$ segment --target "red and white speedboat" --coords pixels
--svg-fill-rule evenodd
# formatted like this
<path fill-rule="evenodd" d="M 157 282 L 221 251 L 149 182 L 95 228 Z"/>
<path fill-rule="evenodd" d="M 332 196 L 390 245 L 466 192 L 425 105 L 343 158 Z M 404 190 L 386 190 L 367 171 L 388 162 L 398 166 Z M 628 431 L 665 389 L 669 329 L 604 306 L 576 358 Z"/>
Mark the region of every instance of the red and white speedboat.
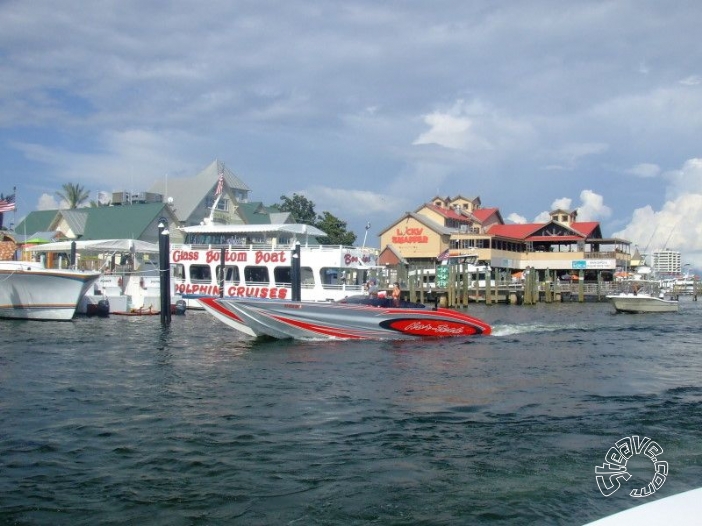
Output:
<path fill-rule="evenodd" d="M 491 333 L 491 327 L 481 320 L 451 309 L 431 309 L 415 304 L 411 307 L 386 306 L 382 301 L 377 306 L 359 303 L 294 301 L 238 298 L 200 298 L 200 302 L 207 312 L 234 329 L 253 337 L 265 336 L 280 339 L 304 339 L 308 340 L 329 339 L 368 339 L 381 340 L 471 336 L 476 335 L 487 335 Z"/>

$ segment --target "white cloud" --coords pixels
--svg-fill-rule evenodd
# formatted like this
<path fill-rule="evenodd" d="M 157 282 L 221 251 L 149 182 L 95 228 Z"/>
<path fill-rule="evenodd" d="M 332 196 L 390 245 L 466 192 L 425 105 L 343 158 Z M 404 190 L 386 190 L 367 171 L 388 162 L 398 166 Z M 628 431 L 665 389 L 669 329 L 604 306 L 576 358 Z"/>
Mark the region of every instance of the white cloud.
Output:
<path fill-rule="evenodd" d="M 510 213 L 510 214 L 506 216 L 506 221 L 509 222 L 516 224 L 525 224 L 527 223 L 527 219 L 525 217 L 515 213 Z"/>
<path fill-rule="evenodd" d="M 680 84 L 687 86 L 696 86 L 702 83 L 702 77 L 699 75 L 692 75 L 690 76 L 685 78 L 680 81 Z"/>
<path fill-rule="evenodd" d="M 612 211 L 608 206 L 604 205 L 604 197 L 589 190 L 583 190 L 580 195 L 581 204 L 577 207 L 578 213 L 578 221 L 600 221 L 611 216 Z"/>
<path fill-rule="evenodd" d="M 644 178 L 651 178 L 657 176 L 661 171 L 660 167 L 656 164 L 650 163 L 640 163 L 625 171 L 625 173 L 633 175 Z"/>
<path fill-rule="evenodd" d="M 571 205 L 572 203 L 572 199 L 568 198 L 560 198 L 555 200 L 554 200 L 551 206 L 551 210 L 561 209 L 564 210 L 570 210 Z"/>
<path fill-rule="evenodd" d="M 693 193 L 698 194 L 702 194 L 702 158 L 694 158 L 686 161 L 683 165 L 681 169 L 667 172 L 663 175 L 669 184 L 666 190 L 666 198 L 669 200 L 674 200 L 684 195 Z"/>
<path fill-rule="evenodd" d="M 40 195 L 37 205 L 37 210 L 55 210 L 59 208 L 59 203 L 52 195 L 44 193 Z"/>
<path fill-rule="evenodd" d="M 422 133 L 413 141 L 412 145 L 436 145 L 453 150 L 483 155 L 496 151 L 504 153 L 527 150 L 534 140 L 535 132 L 530 123 L 507 115 L 501 111 L 479 100 L 467 101 L 459 99 L 450 108 L 435 111 L 422 117 L 425 124 L 429 126 L 429 130 Z"/>
<path fill-rule="evenodd" d="M 492 149 L 492 145 L 488 141 L 476 134 L 475 129 L 476 120 L 468 115 L 469 108 L 465 106 L 464 102 L 459 100 L 452 108 L 445 112 L 437 111 L 424 116 L 423 120 L 431 128 L 426 132 L 422 133 L 412 144 L 417 145 L 435 144 L 446 148 L 460 150 L 483 150 Z"/>
<path fill-rule="evenodd" d="M 660 210 L 655 210 L 650 204 L 634 210 L 630 223 L 623 229 L 614 233 L 614 236 L 630 240 L 643 252 L 651 253 L 655 249 L 667 248 L 680 251 L 683 258 L 683 263 L 689 263 L 696 268 L 702 268 L 702 159 L 693 158 L 687 161 L 680 170 L 667 172 L 665 176 L 669 184 L 666 190 L 666 201 Z"/>
<path fill-rule="evenodd" d="M 566 171 L 573 170 L 583 158 L 601 154 L 605 152 L 609 149 L 609 145 L 602 143 L 569 143 L 547 154 L 554 161 L 544 167 L 548 170 L 561 170 Z"/>
<path fill-rule="evenodd" d="M 575 207 L 578 212 L 577 221 L 600 221 L 611 216 L 612 211 L 608 206 L 604 205 L 604 197 L 590 190 L 586 189 L 581 191 L 579 196 L 580 200 L 580 204 Z M 569 211 L 573 211 L 573 201 L 571 198 L 564 197 L 556 199 L 552 202 L 550 211 L 541 211 L 534 219 L 533 223 L 541 223 L 550 221 L 550 212 L 557 209 Z"/>

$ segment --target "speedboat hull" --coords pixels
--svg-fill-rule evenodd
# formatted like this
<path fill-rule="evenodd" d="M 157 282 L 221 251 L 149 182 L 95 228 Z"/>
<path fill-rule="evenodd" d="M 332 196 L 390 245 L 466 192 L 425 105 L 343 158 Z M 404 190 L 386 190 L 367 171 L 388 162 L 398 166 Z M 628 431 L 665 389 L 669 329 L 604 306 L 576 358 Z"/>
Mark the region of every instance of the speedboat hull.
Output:
<path fill-rule="evenodd" d="M 79 302 L 83 296 L 99 277 L 100 273 L 57 269 L 46 269 L 39 265 L 25 262 L 1 262 L 0 267 L 0 318 L 65 321 L 73 318 Z"/>
<path fill-rule="evenodd" d="M 648 294 L 620 293 L 622 294 L 613 294 L 607 296 L 617 312 L 632 313 L 638 313 L 677 312 L 679 308 L 679 304 L 677 300 L 668 300 Z"/>
<path fill-rule="evenodd" d="M 283 301 L 277 300 L 249 300 L 234 298 L 204 298 L 199 300 L 207 312 L 234 329 L 253 337 L 264 336 L 280 339 L 341 339 L 348 340 L 361 339 L 384 340 L 471 336 L 491 334 L 491 327 L 481 320 L 450 309 L 441 309 L 378 307 L 358 304 Z"/>

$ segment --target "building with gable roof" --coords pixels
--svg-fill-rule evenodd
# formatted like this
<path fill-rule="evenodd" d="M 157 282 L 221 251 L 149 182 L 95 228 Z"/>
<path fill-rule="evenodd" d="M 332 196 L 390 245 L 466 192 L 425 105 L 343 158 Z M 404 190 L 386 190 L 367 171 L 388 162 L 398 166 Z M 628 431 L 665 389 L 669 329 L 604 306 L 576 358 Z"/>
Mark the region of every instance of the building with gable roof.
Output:
<path fill-rule="evenodd" d="M 605 271 L 612 275 L 617 268 L 628 268 L 631 264 L 630 242 L 622 239 L 603 238 L 599 222 L 577 222 L 577 211 L 555 210 L 550 213 L 550 221 L 543 223 L 517 224 L 505 224 L 498 208 L 482 208 L 479 198 L 468 199 L 460 196 L 453 198 L 435 197 L 412 212 L 408 212 L 384 229 L 380 235 L 380 265 L 394 265 L 402 263 L 426 267 L 436 266 L 439 255 L 459 256 L 465 254 L 476 254 L 479 262 L 493 267 L 516 271 L 532 268 L 538 271 L 552 271 L 565 276 L 574 271 L 591 271 L 595 277 Z"/>
<path fill-rule="evenodd" d="M 68 240 L 133 239 L 154 243 L 158 243 L 159 236 L 158 227 L 161 218 L 166 218 L 172 242 L 182 242 L 182 236 L 177 229 L 178 220 L 166 203 L 147 203 L 118 206 L 106 206 L 31 212 L 18 226 L 16 231 L 48 232 L 57 232 L 56 238 Z"/>
<path fill-rule="evenodd" d="M 175 243 L 182 242 L 183 236 L 178 227 L 200 224 L 211 217 L 214 223 L 249 224 L 294 223 L 290 212 L 281 212 L 277 206 L 266 207 L 261 202 L 249 202 L 250 188 L 218 159 L 194 176 L 159 180 L 146 193 L 114 192 L 103 206 L 31 212 L 17 227 L 14 231 L 30 236 L 37 232 L 56 232 L 56 238 L 89 240 L 104 239 L 135 239 L 152 242 L 158 242 L 158 224 L 161 217 L 167 218 L 171 241 Z M 218 196 L 220 174 L 222 178 L 221 191 Z"/>
<path fill-rule="evenodd" d="M 211 215 L 214 222 L 235 224 L 246 222 L 237 211 L 241 203 L 248 203 L 250 191 L 249 187 L 221 161 L 216 160 L 192 177 L 165 178 L 154 183 L 149 190 L 150 193 L 162 195 L 172 207 L 180 226 L 189 226 L 199 224 Z M 220 173 L 223 177 L 222 193 L 218 201 L 216 196 Z M 214 203 L 217 202 L 217 208 L 211 214 Z"/>

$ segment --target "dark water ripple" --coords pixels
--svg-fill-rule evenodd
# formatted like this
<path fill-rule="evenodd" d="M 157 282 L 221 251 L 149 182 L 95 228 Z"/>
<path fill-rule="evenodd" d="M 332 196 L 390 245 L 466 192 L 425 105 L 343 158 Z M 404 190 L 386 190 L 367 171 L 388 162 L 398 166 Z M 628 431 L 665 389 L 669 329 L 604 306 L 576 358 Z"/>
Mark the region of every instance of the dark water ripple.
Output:
<path fill-rule="evenodd" d="M 3 322 L 0 358 L 0 524 L 581 524 L 640 503 L 623 490 L 605 499 L 598 490 L 593 473 L 615 441 L 630 435 L 648 436 L 660 443 L 670 467 L 669 479 L 653 499 L 699 486 L 702 475 L 702 335 L 699 304 L 688 301 L 677 315 L 613 315 L 607 304 L 473 307 L 471 311 L 494 324 L 496 336 L 478 339 L 402 342 L 256 342 L 240 339 L 203 313 L 189 313 L 164 331 L 155 317 L 97 320 L 79 319 L 70 324 Z M 632 481 L 646 484 L 652 474 L 641 468 Z"/>

